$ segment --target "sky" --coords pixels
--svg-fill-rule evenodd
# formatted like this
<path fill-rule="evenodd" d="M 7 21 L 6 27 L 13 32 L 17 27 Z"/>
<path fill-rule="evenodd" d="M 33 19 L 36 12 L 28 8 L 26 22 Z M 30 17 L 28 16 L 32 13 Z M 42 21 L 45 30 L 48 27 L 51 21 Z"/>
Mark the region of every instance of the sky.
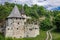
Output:
<path fill-rule="evenodd" d="M 2 4 L 6 1 L 12 3 L 24 4 L 28 4 L 29 6 L 32 5 L 37 4 L 37 5 L 46 7 L 48 9 L 54 8 L 58 6 L 60 6 L 60 0 L 0 0 L 0 5 L 2 2 Z M 16 2 L 15 3 L 15 1 L 16 1 Z"/>

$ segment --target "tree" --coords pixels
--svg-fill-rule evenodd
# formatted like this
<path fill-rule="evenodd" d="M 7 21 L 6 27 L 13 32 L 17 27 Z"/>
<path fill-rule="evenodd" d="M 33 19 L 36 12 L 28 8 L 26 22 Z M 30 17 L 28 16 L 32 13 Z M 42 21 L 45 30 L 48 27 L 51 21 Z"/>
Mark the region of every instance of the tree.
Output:
<path fill-rule="evenodd" d="M 44 16 L 46 15 L 46 9 L 42 6 L 38 6 L 38 8 L 37 12 L 41 18 L 41 16 Z"/>
<path fill-rule="evenodd" d="M 44 30 L 48 30 L 52 28 L 53 26 L 53 25 L 49 18 L 47 18 L 41 22 L 40 25 L 41 26 L 40 29 Z"/>
<path fill-rule="evenodd" d="M 55 24 L 57 28 L 56 27 L 57 31 L 59 31 L 60 33 L 60 12 L 55 18 Z"/>

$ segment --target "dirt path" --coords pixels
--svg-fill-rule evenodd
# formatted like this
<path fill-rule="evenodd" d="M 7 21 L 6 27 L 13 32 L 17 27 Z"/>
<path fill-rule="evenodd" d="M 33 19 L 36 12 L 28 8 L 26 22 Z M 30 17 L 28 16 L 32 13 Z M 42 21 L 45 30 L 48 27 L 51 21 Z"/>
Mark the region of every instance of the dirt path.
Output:
<path fill-rule="evenodd" d="M 51 32 L 49 32 L 50 38 L 50 40 L 52 40 L 52 36 Z"/>
<path fill-rule="evenodd" d="M 47 36 L 46 40 L 50 39 L 49 38 L 49 34 L 48 31 L 46 32 Z"/>
<path fill-rule="evenodd" d="M 52 36 L 51 31 L 55 29 L 56 28 L 53 28 L 49 30 L 45 33 L 47 34 L 46 40 L 52 40 Z"/>

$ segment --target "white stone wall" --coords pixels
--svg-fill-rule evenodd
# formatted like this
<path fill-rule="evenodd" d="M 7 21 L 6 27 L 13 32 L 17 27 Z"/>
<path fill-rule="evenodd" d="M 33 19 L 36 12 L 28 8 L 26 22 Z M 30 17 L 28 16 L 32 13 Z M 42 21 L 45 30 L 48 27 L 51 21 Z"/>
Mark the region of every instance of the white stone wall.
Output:
<path fill-rule="evenodd" d="M 37 37 L 35 36 L 39 35 L 39 26 L 37 25 L 32 24 L 28 24 L 27 26 L 26 24 L 25 31 L 25 37 Z"/>
<path fill-rule="evenodd" d="M 19 37 L 23 38 L 24 36 L 24 21 L 21 19 L 9 19 L 8 22 L 8 26 L 6 26 L 6 32 L 5 36 L 8 37 L 12 37 L 21 38 Z"/>
<path fill-rule="evenodd" d="M 36 36 L 39 35 L 39 26 L 38 25 L 34 25 L 35 30 L 35 34 Z"/>
<path fill-rule="evenodd" d="M 6 21 L 6 25 L 7 23 L 9 24 L 7 25 L 6 26 L 5 36 L 8 37 L 14 37 L 18 38 L 31 37 L 37 37 L 35 36 L 39 35 L 39 26 L 34 24 L 24 24 L 25 20 L 24 22 L 24 19 L 9 19 Z"/>
<path fill-rule="evenodd" d="M 5 35 L 7 37 L 12 37 L 13 35 L 13 30 L 11 29 L 12 27 L 11 26 L 7 26 L 6 28 Z"/>

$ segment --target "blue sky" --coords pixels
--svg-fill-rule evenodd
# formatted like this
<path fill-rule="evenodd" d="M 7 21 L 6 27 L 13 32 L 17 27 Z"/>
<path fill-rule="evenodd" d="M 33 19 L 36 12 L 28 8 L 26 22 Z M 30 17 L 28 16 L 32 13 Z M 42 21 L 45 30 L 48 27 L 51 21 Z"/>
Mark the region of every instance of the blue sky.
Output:
<path fill-rule="evenodd" d="M 60 6 L 60 0 L 5 0 L 0 0 L 0 3 L 5 3 L 3 2 L 7 1 L 11 3 L 15 3 L 15 2 L 16 1 L 16 3 L 20 4 L 25 4 L 32 5 L 36 4 L 40 6 L 41 6 L 41 5 L 46 7 L 48 9 L 54 8 Z"/>

